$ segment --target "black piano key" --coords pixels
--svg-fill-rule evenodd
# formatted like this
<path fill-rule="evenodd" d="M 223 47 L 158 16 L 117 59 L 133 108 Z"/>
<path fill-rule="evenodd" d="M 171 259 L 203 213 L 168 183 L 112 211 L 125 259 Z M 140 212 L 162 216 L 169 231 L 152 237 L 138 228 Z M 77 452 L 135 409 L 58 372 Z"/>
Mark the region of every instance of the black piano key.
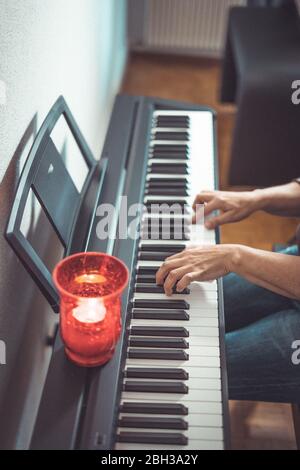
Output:
<path fill-rule="evenodd" d="M 156 245 L 145 244 L 140 247 L 140 251 L 153 252 L 166 252 L 164 251 L 178 253 L 182 251 L 186 248 L 186 244 L 154 244 Z"/>
<path fill-rule="evenodd" d="M 140 252 L 138 256 L 139 261 L 140 260 L 147 261 L 163 261 L 168 257 L 174 255 L 174 252 L 157 252 L 159 253 L 151 252 Z"/>
<path fill-rule="evenodd" d="M 190 121 L 190 117 L 187 113 L 187 115 L 183 114 L 173 114 L 167 113 L 169 114 L 158 114 L 155 119 L 157 120 L 161 119 L 162 120 L 171 120 L 175 122 L 183 120 L 188 121 Z"/>
<path fill-rule="evenodd" d="M 155 214 L 161 216 L 161 215 L 166 213 L 166 211 L 170 211 L 170 213 L 173 206 L 176 210 L 176 214 L 185 215 L 186 215 L 185 206 L 187 206 L 187 203 L 183 201 L 174 202 L 170 204 L 169 203 L 165 204 L 158 202 L 146 201 L 148 202 L 144 203 L 145 207 L 147 211 L 146 213 L 149 214 Z"/>
<path fill-rule="evenodd" d="M 140 293 L 149 293 L 164 294 L 165 292 L 163 286 L 148 283 L 142 284 L 141 285 L 140 283 L 135 285 L 135 292 Z M 183 289 L 181 292 L 177 292 L 176 289 L 176 284 L 173 288 L 173 293 L 174 295 L 178 294 L 189 295 L 190 293 L 190 289 L 188 288 Z"/>
<path fill-rule="evenodd" d="M 141 252 L 138 254 L 138 258 L 139 260 L 156 261 L 165 260 L 166 257 L 171 256 L 171 253 L 169 252 L 156 253 L 150 252 Z"/>
<path fill-rule="evenodd" d="M 165 152 L 165 153 L 154 151 L 149 158 L 166 159 L 172 159 L 187 160 L 189 159 L 189 155 L 190 154 L 181 152 L 173 153 L 168 152 L 170 153 Z"/>
<path fill-rule="evenodd" d="M 155 393 L 167 393 L 188 394 L 188 387 L 185 383 L 177 381 L 172 382 L 164 381 L 158 382 L 160 381 L 142 381 L 132 380 L 128 381 L 126 380 L 123 385 L 123 390 L 129 392 Z"/>
<path fill-rule="evenodd" d="M 149 403 L 133 402 L 124 402 L 120 406 L 120 413 L 145 414 L 164 414 L 171 415 L 188 416 L 188 409 L 186 406 L 179 403 L 155 403 L 147 402 Z"/>
<path fill-rule="evenodd" d="M 173 163 L 169 165 L 165 163 L 160 164 L 158 163 L 153 163 L 148 166 L 148 173 L 153 174 L 166 174 L 185 175 L 189 174 L 189 169 L 187 165 L 183 164 L 177 164 Z"/>
<path fill-rule="evenodd" d="M 135 428 L 162 429 L 167 429 L 188 430 L 188 423 L 184 420 L 180 418 L 173 418 L 141 417 L 128 416 L 122 417 L 118 420 L 118 427 Z"/>
<path fill-rule="evenodd" d="M 184 199 L 178 200 L 169 201 L 161 199 L 155 199 L 151 200 L 146 200 L 148 201 L 143 204 L 147 207 L 165 205 L 172 208 L 173 204 L 177 204 L 183 207 L 188 204 L 188 201 Z"/>
<path fill-rule="evenodd" d="M 190 123 L 190 119 L 187 117 L 182 116 L 178 117 L 166 116 L 160 116 L 153 120 L 154 126 L 160 124 L 170 123 L 174 124 L 189 125 Z"/>
<path fill-rule="evenodd" d="M 155 266 L 139 266 L 137 269 L 137 273 L 138 275 L 151 274 L 156 274 L 157 270 L 158 272 L 159 267 Z"/>
<path fill-rule="evenodd" d="M 172 191 L 176 194 L 178 190 L 184 190 L 188 192 L 190 191 L 190 185 L 188 184 L 183 180 L 176 183 L 169 183 L 159 182 L 147 183 L 145 187 L 145 191 L 147 191 L 151 192 L 153 190 L 157 191 L 159 190 L 161 195 L 162 193 L 160 192 L 165 190 L 164 189 L 174 190 Z"/>
<path fill-rule="evenodd" d="M 177 115 L 165 114 L 161 114 L 157 116 L 156 115 L 155 122 L 159 121 L 164 121 L 168 120 L 174 122 L 182 122 L 180 121 L 190 122 L 190 117 L 187 115 Z"/>
<path fill-rule="evenodd" d="M 169 360 L 186 361 L 190 358 L 188 354 L 185 350 L 167 349 L 157 349 L 135 348 L 129 348 L 128 353 L 128 358 L 135 359 L 143 359 L 148 360 L 146 359 L 157 360 Z"/>
<path fill-rule="evenodd" d="M 150 290 L 151 288 L 152 287 L 157 286 L 156 280 L 156 276 L 153 274 L 147 274 L 145 275 L 137 275 L 135 279 L 136 285 L 136 286 L 140 284 L 144 284 L 143 288 L 146 288 L 148 285 Z M 181 293 L 190 294 L 190 290 L 187 288 Z M 156 293 L 160 292 L 162 293 L 165 291 L 155 290 Z M 174 287 L 174 293 L 176 290 L 176 283 Z M 148 290 L 150 291 L 148 292 L 155 292 L 153 291 Z M 143 290 L 143 292 L 147 292 L 145 291 Z M 139 291 L 142 292 L 142 290 Z M 158 286 L 161 287 L 163 286 Z"/>
<path fill-rule="evenodd" d="M 185 310 L 181 309 L 169 309 L 171 310 L 165 309 L 148 309 L 132 308 L 132 318 L 135 319 L 163 320 L 170 321 L 189 321 L 189 314 Z"/>
<path fill-rule="evenodd" d="M 131 335 L 138 336 L 152 336 L 175 337 L 189 337 L 189 332 L 186 328 L 182 327 L 164 327 L 158 326 L 160 327 L 142 326 L 131 326 L 130 331 Z"/>
<path fill-rule="evenodd" d="M 157 127 L 158 124 L 172 123 L 173 124 L 189 125 L 190 123 L 190 118 L 187 116 L 169 116 L 165 115 L 167 116 L 158 116 L 158 117 L 154 119 L 154 123 Z"/>
<path fill-rule="evenodd" d="M 162 131 L 158 131 L 153 134 L 153 140 L 157 140 L 176 141 L 185 141 L 189 140 L 190 136 L 191 135 L 187 132 L 179 132 L 173 131 L 175 132 Z"/>
<path fill-rule="evenodd" d="M 117 434 L 117 442 L 130 443 L 152 444 L 171 445 L 176 445 L 183 446 L 188 444 L 188 438 L 184 435 L 180 433 L 171 433 L 163 432 L 165 433 L 155 432 L 121 432 Z"/>
<path fill-rule="evenodd" d="M 125 378 L 138 378 L 147 379 L 151 378 L 153 379 L 176 380 L 188 380 L 189 375 L 184 369 L 180 368 L 167 368 L 133 367 L 128 367 L 125 372 Z"/>
<path fill-rule="evenodd" d="M 176 181 L 165 182 L 165 181 L 161 179 L 158 179 L 153 181 L 151 180 L 146 184 L 146 188 L 148 189 L 155 188 L 166 188 L 164 187 L 173 188 L 189 188 L 189 185 L 187 181 L 183 179 L 180 179 Z"/>
<path fill-rule="evenodd" d="M 189 349 L 189 343 L 183 338 L 161 338 L 133 337 L 129 337 L 129 347 L 146 348 L 158 348 Z"/>
<path fill-rule="evenodd" d="M 145 195 L 150 196 L 168 196 L 172 197 L 181 196 L 188 196 L 189 192 L 187 188 L 177 188 L 177 189 L 165 187 L 166 188 L 155 188 L 147 189 L 146 187 Z"/>
<path fill-rule="evenodd" d="M 149 175 L 149 176 L 146 182 L 148 183 L 155 182 L 161 182 L 165 184 L 180 182 L 185 182 L 189 184 L 188 178 L 174 175 L 166 176 L 161 176 Z"/>
<path fill-rule="evenodd" d="M 147 274 L 143 274 L 145 275 L 137 275 L 135 280 L 136 280 L 137 283 L 145 283 L 154 284 L 156 283 L 156 279 L 155 275 Z"/>
<path fill-rule="evenodd" d="M 167 144 L 155 144 L 152 148 L 153 151 L 168 152 L 189 152 L 189 146 L 186 144 L 169 144 L 165 143 Z"/>
<path fill-rule="evenodd" d="M 163 208 L 158 205 L 152 204 L 148 204 L 147 202 L 146 206 L 147 212 L 148 215 L 152 214 L 151 215 L 161 216 L 162 214 L 166 214 L 166 210 L 167 210 L 164 206 Z M 179 210 L 181 211 L 180 214 L 183 215 L 185 214 L 183 206 L 178 206 L 178 212 L 175 212 L 179 214 Z M 176 209 L 177 211 L 177 208 Z"/>
<path fill-rule="evenodd" d="M 156 309 L 181 309 L 188 310 L 190 307 L 188 303 L 183 299 L 170 300 L 168 299 L 134 299 L 133 303 L 133 307 L 135 308 Z"/>
<path fill-rule="evenodd" d="M 167 162 L 151 162 L 151 160 L 148 164 L 148 171 L 150 168 L 150 171 L 152 167 L 163 168 L 165 167 L 166 169 L 167 170 L 173 167 L 178 168 L 186 169 L 187 168 L 190 166 L 188 162 L 181 162 L 183 161 L 175 162 L 171 162 L 173 161 Z M 159 171 L 154 172 L 154 171 L 151 172 L 155 173 L 159 173 Z"/>
<path fill-rule="evenodd" d="M 189 124 L 190 122 L 190 118 L 187 116 L 175 116 L 163 115 L 159 115 L 161 116 L 157 116 L 154 120 L 155 125 L 156 124 L 160 122 L 161 123 L 169 122 L 174 123 L 181 123 Z"/>

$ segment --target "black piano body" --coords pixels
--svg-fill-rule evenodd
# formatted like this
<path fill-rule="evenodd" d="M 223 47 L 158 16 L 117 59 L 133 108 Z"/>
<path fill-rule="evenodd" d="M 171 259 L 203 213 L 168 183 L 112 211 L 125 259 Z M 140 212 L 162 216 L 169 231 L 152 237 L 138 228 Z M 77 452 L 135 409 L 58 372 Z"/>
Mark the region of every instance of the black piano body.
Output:
<path fill-rule="evenodd" d="M 153 112 L 159 110 L 212 111 L 208 108 L 192 104 L 146 97 L 118 95 L 115 102 L 101 158 L 98 162 L 93 157 L 63 98 L 59 98 L 47 116 L 34 142 L 21 176 L 6 232 L 6 238 L 56 313 L 59 311 L 59 299 L 47 268 L 20 232 L 19 227 L 29 189 L 33 189 L 41 205 L 65 247 L 65 255 L 85 251 L 107 252 L 123 260 L 134 278 L 137 260 L 138 240 L 113 238 L 100 240 L 96 235 L 97 209 L 100 204 L 108 203 L 116 207 L 121 195 L 126 195 L 128 206 L 143 201 L 147 170 L 148 150 L 153 122 Z M 88 369 L 75 366 L 66 358 L 59 331 L 56 336 L 51 360 L 36 418 L 30 449 L 87 449 L 102 450 L 113 449 L 115 444 L 127 338 L 127 327 L 130 320 L 130 303 L 134 282 L 130 282 L 122 298 L 122 333 L 112 360 L 102 367 Z M 74 207 L 69 203 L 74 189 L 67 184 L 61 192 L 61 167 L 60 156 L 51 140 L 51 132 L 61 115 L 64 115 L 88 167 L 88 175 Z M 222 399 L 225 449 L 229 446 L 228 404 L 224 336 L 224 323 L 222 282 L 218 280 L 218 298 L 222 386 Z M 215 187 L 218 187 L 216 145 L 214 141 L 215 177 Z M 54 169 L 51 181 L 46 180 L 47 169 L 51 163 Z M 115 230 L 119 229 L 116 222 Z M 58 200 L 60 207 L 57 211 Z"/>

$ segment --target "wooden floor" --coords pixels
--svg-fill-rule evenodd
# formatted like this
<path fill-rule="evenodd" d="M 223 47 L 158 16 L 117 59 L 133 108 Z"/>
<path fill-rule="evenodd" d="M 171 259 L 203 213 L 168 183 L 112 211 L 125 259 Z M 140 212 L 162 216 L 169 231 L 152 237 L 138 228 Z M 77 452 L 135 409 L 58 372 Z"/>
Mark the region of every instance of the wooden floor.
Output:
<path fill-rule="evenodd" d="M 218 144 L 220 189 L 237 189 L 228 187 L 227 177 L 231 140 L 235 116 L 235 108 L 230 105 L 221 105 L 218 100 L 218 94 L 220 79 L 220 63 L 215 60 L 205 60 L 136 54 L 131 57 L 128 66 L 122 89 L 124 93 L 159 97 L 169 99 L 181 100 L 194 103 L 208 105 L 214 108 L 218 114 Z M 230 402 L 232 437 L 232 446 L 236 449 L 295 449 L 294 431 L 292 423 L 290 406 L 286 405 L 246 402 Z M 256 213 L 244 221 L 223 227 L 221 233 L 223 243 L 241 243 L 269 250 L 274 242 L 285 242 L 293 235 L 297 222 L 293 219 L 284 219 L 260 213 Z"/>

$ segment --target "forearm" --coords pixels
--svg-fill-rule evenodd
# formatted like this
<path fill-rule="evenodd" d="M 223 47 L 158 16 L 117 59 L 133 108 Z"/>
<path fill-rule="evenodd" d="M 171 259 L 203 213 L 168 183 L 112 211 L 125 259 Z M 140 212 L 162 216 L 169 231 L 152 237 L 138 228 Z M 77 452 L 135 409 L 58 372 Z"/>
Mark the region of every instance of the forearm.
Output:
<path fill-rule="evenodd" d="M 296 217 L 300 216 L 300 185 L 296 182 L 291 182 L 284 185 L 271 187 L 269 188 L 254 190 L 253 193 L 256 203 L 256 210 L 265 210 L 265 211 L 275 215 L 279 215 Z"/>
<path fill-rule="evenodd" d="M 300 256 L 287 255 L 260 250 L 240 245 L 235 245 L 231 258 L 231 262 L 229 270 L 245 278 L 251 282 L 272 291 L 287 297 L 300 300 Z"/>

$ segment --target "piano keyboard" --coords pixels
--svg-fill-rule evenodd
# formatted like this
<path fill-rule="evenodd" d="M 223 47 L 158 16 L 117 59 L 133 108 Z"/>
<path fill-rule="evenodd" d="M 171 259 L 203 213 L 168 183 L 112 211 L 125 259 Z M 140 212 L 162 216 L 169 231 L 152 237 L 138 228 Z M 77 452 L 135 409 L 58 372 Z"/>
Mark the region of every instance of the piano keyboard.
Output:
<path fill-rule="evenodd" d="M 172 297 L 165 296 L 162 287 L 155 284 L 155 273 L 164 259 L 192 244 L 216 244 L 216 233 L 192 224 L 178 240 L 171 229 L 169 239 L 163 239 L 159 223 L 160 215 L 152 214 L 150 218 L 156 219 L 157 240 L 141 238 L 139 247 L 126 358 L 115 449 L 122 450 L 154 449 L 158 450 L 177 449 L 224 449 L 224 425 L 223 421 L 218 302 L 218 282 L 192 283 L 182 294 L 174 293 Z M 191 206 L 195 196 L 200 190 L 215 190 L 214 169 L 213 117 L 210 111 L 154 111 L 144 201 L 145 205 L 166 203 L 171 205 L 175 202 Z M 142 235 L 149 236 L 149 216 L 145 215 L 142 221 Z M 173 216 L 174 225 L 177 216 Z"/>

